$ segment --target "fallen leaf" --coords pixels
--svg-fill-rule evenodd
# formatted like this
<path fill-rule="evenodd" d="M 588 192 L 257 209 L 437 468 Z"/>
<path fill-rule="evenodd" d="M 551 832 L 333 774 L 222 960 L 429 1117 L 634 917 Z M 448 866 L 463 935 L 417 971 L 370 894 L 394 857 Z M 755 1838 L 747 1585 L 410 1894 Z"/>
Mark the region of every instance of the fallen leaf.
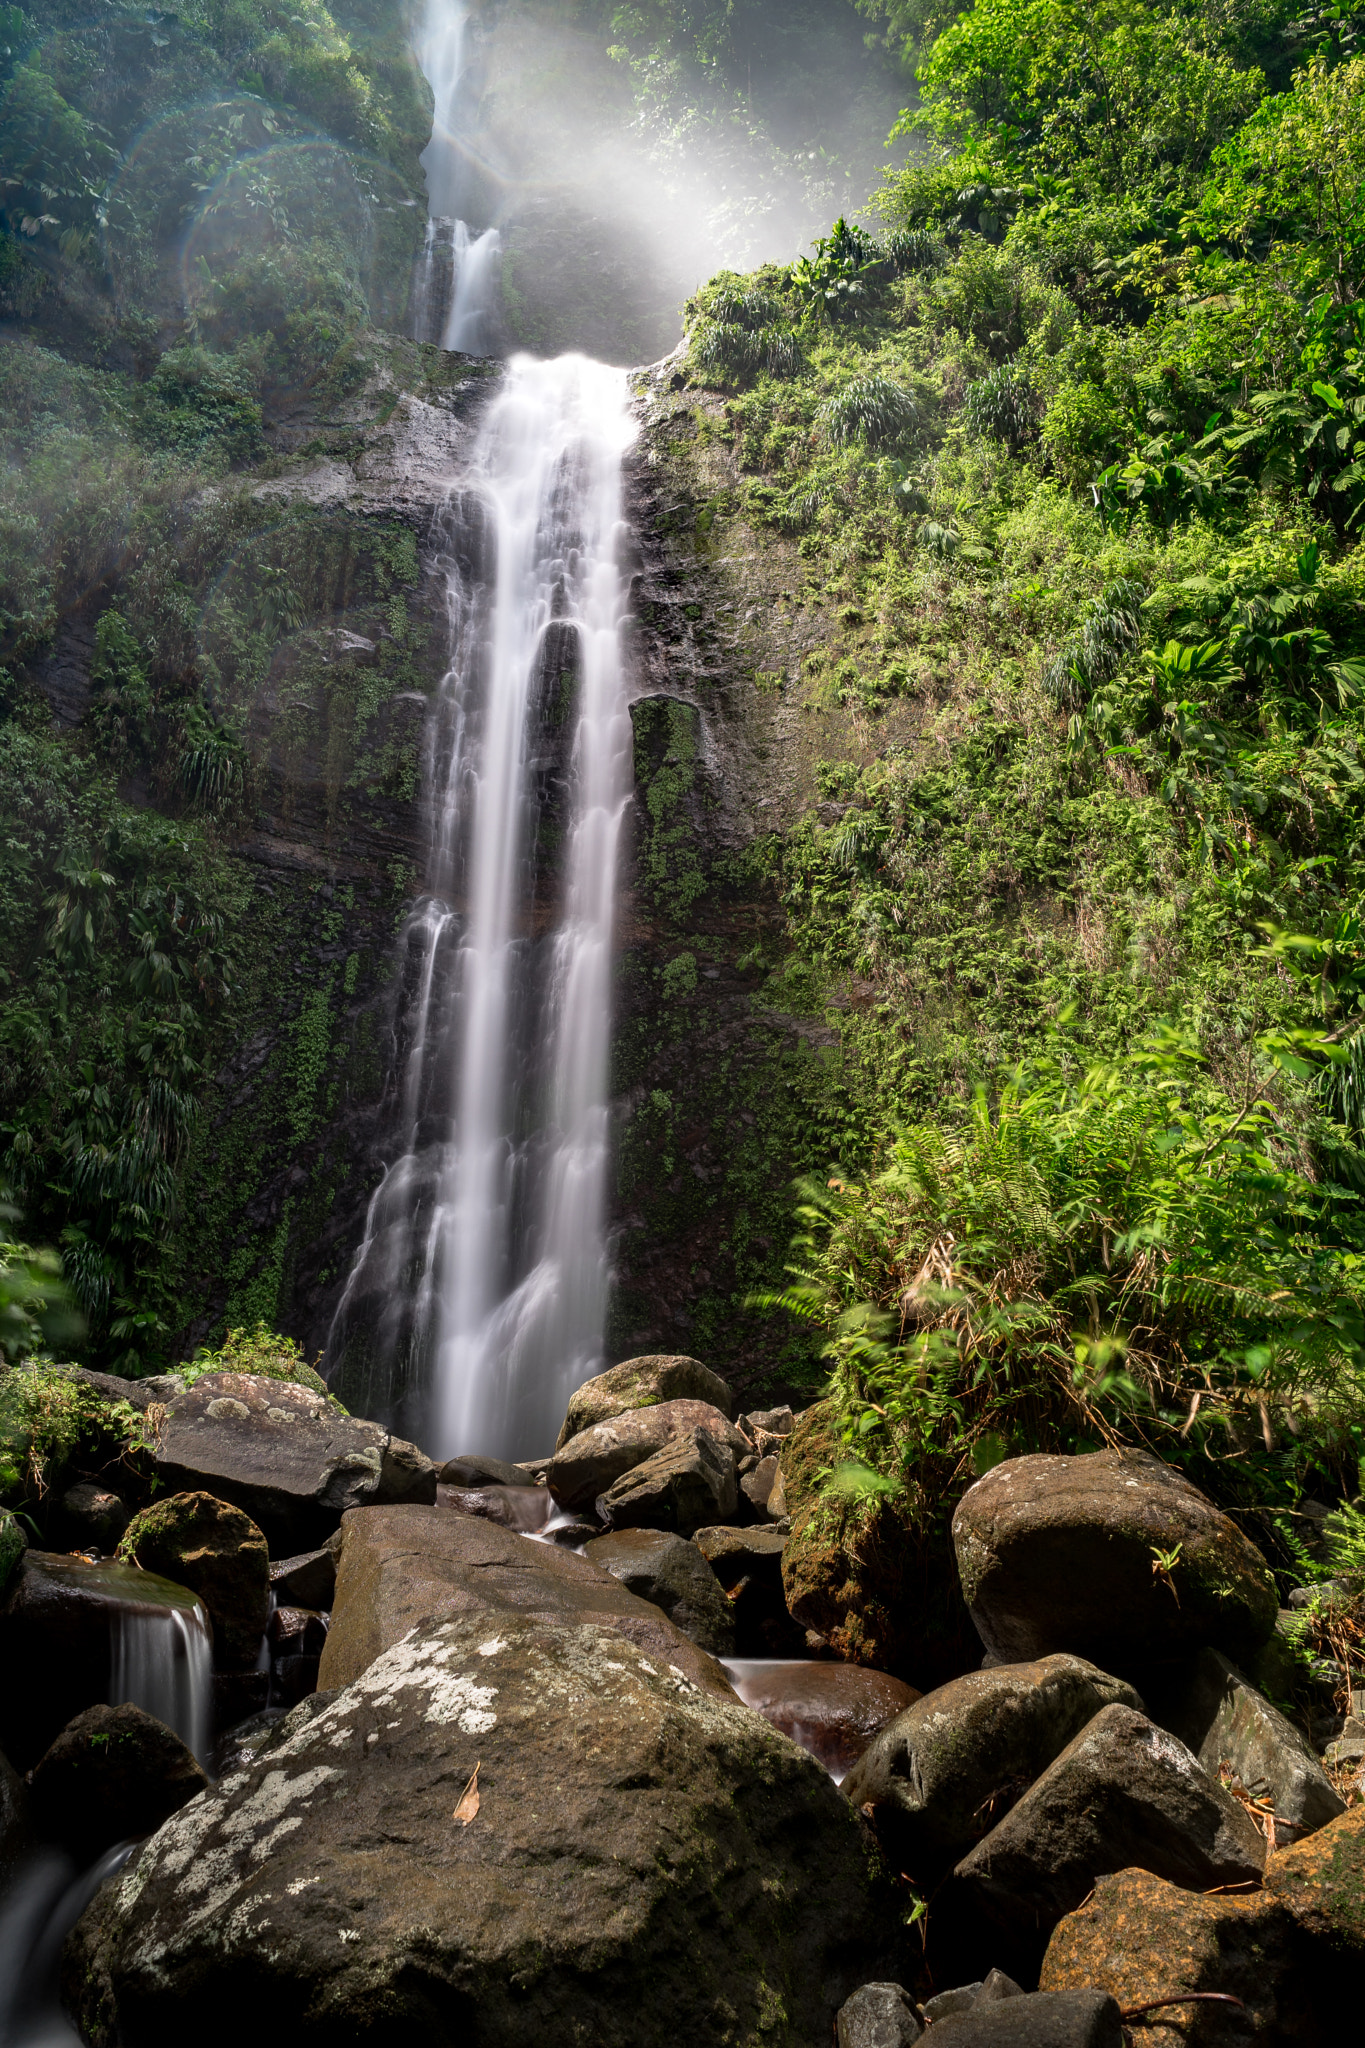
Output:
<path fill-rule="evenodd" d="M 477 1785 L 477 1781 L 481 1760 L 477 1763 L 454 1811 L 453 1818 L 457 1821 L 466 1826 L 476 1818 L 480 1809 L 480 1797 Z"/>

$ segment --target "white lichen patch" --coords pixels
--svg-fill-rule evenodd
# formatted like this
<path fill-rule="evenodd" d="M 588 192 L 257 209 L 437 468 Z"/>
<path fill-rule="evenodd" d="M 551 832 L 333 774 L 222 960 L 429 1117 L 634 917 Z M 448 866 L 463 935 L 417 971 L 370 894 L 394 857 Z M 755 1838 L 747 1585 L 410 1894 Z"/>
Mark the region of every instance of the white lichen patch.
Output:
<path fill-rule="evenodd" d="M 477 1654 L 484 1659 L 497 1655 L 508 1646 L 508 1638 L 495 1636 L 477 1646 Z"/>

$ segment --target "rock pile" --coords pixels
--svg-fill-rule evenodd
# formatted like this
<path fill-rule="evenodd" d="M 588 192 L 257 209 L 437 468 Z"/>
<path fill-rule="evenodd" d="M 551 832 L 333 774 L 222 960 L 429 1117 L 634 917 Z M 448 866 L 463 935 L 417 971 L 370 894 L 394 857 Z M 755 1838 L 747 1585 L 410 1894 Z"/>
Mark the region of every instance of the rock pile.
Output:
<path fill-rule="evenodd" d="M 23 1532 L 0 1519 L 0 1661 L 42 1676 L 25 1688 L 0 1682 L 0 1738 L 28 1786 L 0 1759 L 0 1862 L 41 1837 L 90 1856 L 122 1830 L 150 1838 L 122 1877 L 104 1886 L 67 1947 L 66 1994 L 94 2048 L 140 2048 L 187 2030 L 207 2045 L 237 2040 L 259 2015 L 318 2042 L 356 2035 L 516 2045 L 552 2032 L 588 2048 L 676 2039 L 805 2048 L 901 2048 L 940 2028 L 935 2048 L 1119 2048 L 1125 2012 L 1184 1991 L 1225 1990 L 1243 2001 L 1265 2046 L 1316 2039 L 1294 2015 L 1326 2014 L 1359 1963 L 1362 1820 L 1343 1805 L 1310 1742 L 1256 1685 L 1279 1610 L 1266 1564 L 1234 1523 L 1158 1459 L 1130 1452 L 1010 1459 L 965 1491 L 951 1525 L 961 1592 L 927 1589 L 898 1509 L 831 1507 L 817 1480 L 831 1449 L 825 1410 L 734 1412 L 729 1388 L 697 1360 L 672 1356 L 628 1360 L 577 1390 L 552 1454 L 517 1466 L 472 1450 L 440 1466 L 311 1387 L 220 1373 L 146 1401 L 147 1465 L 121 1495 L 79 1479 L 52 1506 L 52 1529 L 106 1532 L 119 1562 L 25 1550 Z M 133 1706 L 108 1707 L 110 1612 L 142 1597 L 204 1603 L 214 1634 L 224 1775 L 213 1785 L 173 1735 Z M 1186 2038 L 1156 2013 L 1142 2036 L 1157 2048 Z M 1187 2038 L 1214 2038 L 1198 2006 Z"/>

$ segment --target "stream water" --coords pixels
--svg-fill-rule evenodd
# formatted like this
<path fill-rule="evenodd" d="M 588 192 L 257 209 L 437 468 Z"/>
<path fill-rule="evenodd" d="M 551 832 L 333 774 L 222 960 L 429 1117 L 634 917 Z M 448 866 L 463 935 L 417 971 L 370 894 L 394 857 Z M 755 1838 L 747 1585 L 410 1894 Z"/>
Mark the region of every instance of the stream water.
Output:
<path fill-rule="evenodd" d="M 436 529 L 433 564 L 444 578 L 451 659 L 428 738 L 429 890 L 404 933 L 393 1103 L 398 1150 L 371 1202 L 363 1241 L 332 1327 L 328 1363 L 367 1414 L 383 1414 L 435 1454 L 536 1455 L 553 1442 L 570 1392 L 600 1365 L 608 1277 L 604 1225 L 612 928 L 619 828 L 630 787 L 630 735 L 622 661 L 625 589 L 619 568 L 622 456 L 632 437 L 623 373 L 573 354 L 549 362 L 513 357 Z M 433 212 L 418 292 L 420 317 L 452 347 L 475 348 L 488 329 L 497 258 L 496 231 L 475 232 L 457 214 L 465 182 L 459 135 L 469 13 L 459 0 L 430 0 L 414 46 L 435 98 L 433 138 L 424 157 Z"/>

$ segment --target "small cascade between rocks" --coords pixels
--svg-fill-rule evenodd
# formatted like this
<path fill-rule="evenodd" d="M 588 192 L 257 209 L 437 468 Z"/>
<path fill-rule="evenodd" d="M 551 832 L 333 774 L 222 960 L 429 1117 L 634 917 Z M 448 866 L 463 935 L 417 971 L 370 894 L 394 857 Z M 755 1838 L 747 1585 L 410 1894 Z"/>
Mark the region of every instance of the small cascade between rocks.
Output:
<path fill-rule="evenodd" d="M 468 68 L 466 60 L 469 8 L 460 0 L 429 0 L 414 42 L 414 53 L 434 96 L 432 137 L 421 159 L 427 178 L 430 217 L 413 287 L 412 328 L 414 338 L 467 354 L 487 354 L 493 347 L 493 317 L 500 281 L 501 237 L 496 227 L 471 228 L 462 216 L 470 192 L 460 118 L 462 94 L 467 90 Z"/>
<path fill-rule="evenodd" d="M 202 1764 L 208 1763 L 212 1700 L 212 1644 L 204 1608 L 197 1601 L 192 1608 L 125 1607 L 114 1612 L 110 1626 L 110 1705 L 135 1704 L 173 1730 Z"/>
<path fill-rule="evenodd" d="M 0 2048 L 79 2048 L 79 2037 L 61 2010 L 57 1980 L 63 1942 L 100 1887 L 128 1861 L 136 1845 L 125 1842 L 110 1849 L 85 1871 L 78 1873 L 68 1858 L 54 1850 L 42 1852 L 25 1865 L 0 1903 Z"/>

